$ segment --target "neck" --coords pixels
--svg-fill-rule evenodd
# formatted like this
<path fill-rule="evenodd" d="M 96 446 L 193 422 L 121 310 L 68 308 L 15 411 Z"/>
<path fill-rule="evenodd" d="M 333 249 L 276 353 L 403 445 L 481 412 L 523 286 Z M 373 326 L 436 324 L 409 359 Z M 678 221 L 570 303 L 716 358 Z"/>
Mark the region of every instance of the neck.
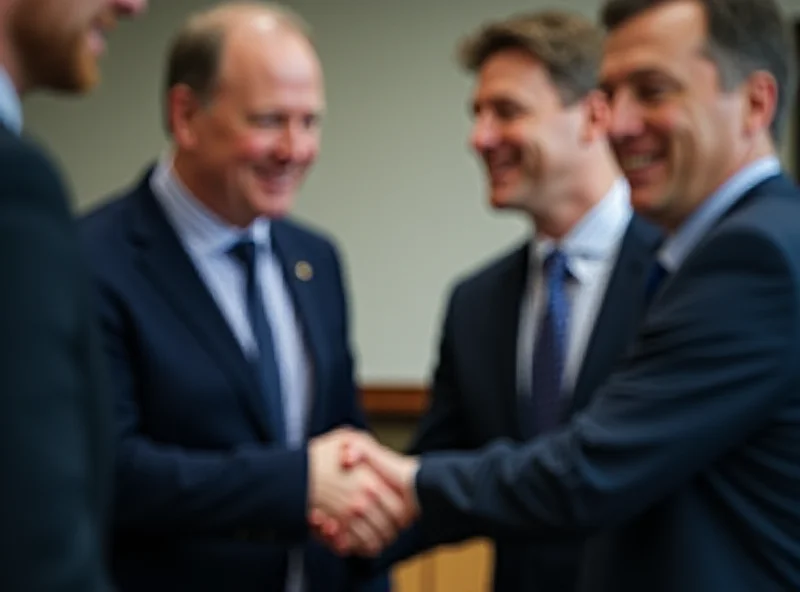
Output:
<path fill-rule="evenodd" d="M 173 163 L 174 173 L 191 194 L 195 198 L 218 217 L 229 224 L 241 228 L 245 228 L 251 224 L 255 218 L 252 212 L 244 208 L 235 208 L 236 201 L 227 197 L 230 192 L 225 183 L 203 172 L 205 168 L 201 163 L 197 163 L 189 155 L 176 148 Z"/>
<path fill-rule="evenodd" d="M 606 196 L 621 175 L 610 154 L 603 158 L 587 159 L 587 165 L 566 175 L 563 183 L 549 191 L 552 196 L 548 201 L 550 207 L 540 211 L 530 212 L 537 233 L 556 240 L 561 240 L 583 219 L 586 214 Z"/>

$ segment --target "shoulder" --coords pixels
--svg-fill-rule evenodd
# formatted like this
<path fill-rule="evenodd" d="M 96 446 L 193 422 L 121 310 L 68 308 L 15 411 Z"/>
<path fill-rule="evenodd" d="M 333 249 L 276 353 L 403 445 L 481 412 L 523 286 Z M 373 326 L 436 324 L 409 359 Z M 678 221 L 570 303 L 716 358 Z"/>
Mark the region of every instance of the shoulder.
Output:
<path fill-rule="evenodd" d="M 80 217 L 79 224 L 83 239 L 88 242 L 105 241 L 119 236 L 121 229 L 130 223 L 133 209 L 133 192 L 120 192 L 103 197 Z"/>
<path fill-rule="evenodd" d="M 79 236 L 85 257 L 92 271 L 96 274 L 103 270 L 110 275 L 121 269 L 120 260 L 129 250 L 131 231 L 138 215 L 136 206 L 138 193 L 137 187 L 130 187 L 102 197 L 93 207 L 82 214 L 78 223 Z"/>
<path fill-rule="evenodd" d="M 17 137 L 5 131 L 0 134 L 0 192 L 6 205 L 16 203 L 30 207 L 37 207 L 43 205 L 56 206 L 63 214 L 69 212 L 64 181 L 52 157 L 41 147 L 29 140 Z"/>
<path fill-rule="evenodd" d="M 150 165 L 145 172 L 125 186 L 102 197 L 90 208 L 85 211 L 80 218 L 80 227 L 84 240 L 91 241 L 101 240 L 105 241 L 120 237 L 125 229 L 133 225 L 137 217 L 137 204 L 141 202 L 145 194 L 150 191 L 149 186 L 153 165 Z"/>
<path fill-rule="evenodd" d="M 340 249 L 337 242 L 331 234 L 309 223 L 288 217 L 273 221 L 274 228 L 291 239 L 294 243 L 303 245 L 304 250 L 308 251 L 317 256 L 321 256 L 325 258 L 330 258 L 337 262 L 340 258 Z"/>
<path fill-rule="evenodd" d="M 800 275 L 800 233 L 797 226 L 800 219 L 800 191 L 788 181 L 778 180 L 764 184 L 755 197 L 736 210 L 712 231 L 704 242 L 702 251 L 722 259 L 734 259 L 765 270 L 781 268 L 795 275 Z"/>
<path fill-rule="evenodd" d="M 530 241 L 525 241 L 500 254 L 496 255 L 456 278 L 451 289 L 451 305 L 458 301 L 480 301 L 489 297 L 498 288 L 516 289 L 517 285 L 523 283 L 526 276 L 529 257 Z"/>

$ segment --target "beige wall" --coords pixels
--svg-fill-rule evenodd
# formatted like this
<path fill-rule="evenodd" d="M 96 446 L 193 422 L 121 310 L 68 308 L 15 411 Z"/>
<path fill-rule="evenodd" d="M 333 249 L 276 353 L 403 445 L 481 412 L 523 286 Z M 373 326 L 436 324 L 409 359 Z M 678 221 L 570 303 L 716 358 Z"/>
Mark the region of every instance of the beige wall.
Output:
<path fill-rule="evenodd" d="M 366 381 L 423 383 L 429 372 L 444 298 L 454 277 L 520 238 L 527 231 L 522 221 L 491 213 L 485 205 L 480 172 L 465 146 L 469 123 L 466 106 L 472 80 L 456 68 L 452 56 L 458 39 L 486 18 L 559 4 L 594 16 L 597 1 L 477 0 L 293 0 L 293 4 L 314 26 L 327 75 L 329 106 L 322 157 L 297 206 L 300 216 L 330 230 L 339 240 L 347 260 L 353 298 L 355 340 L 361 377 Z M 207 0 L 152 1 L 150 13 L 140 22 L 124 25 L 114 34 L 103 87 L 87 101 L 35 98 L 26 103 L 28 129 L 46 139 L 64 165 L 76 192 L 78 206 L 84 208 L 134 179 L 165 145 L 160 126 L 160 97 L 163 56 L 170 34 L 190 11 L 213 4 Z M 800 15 L 800 0 L 783 0 L 786 7 Z"/>

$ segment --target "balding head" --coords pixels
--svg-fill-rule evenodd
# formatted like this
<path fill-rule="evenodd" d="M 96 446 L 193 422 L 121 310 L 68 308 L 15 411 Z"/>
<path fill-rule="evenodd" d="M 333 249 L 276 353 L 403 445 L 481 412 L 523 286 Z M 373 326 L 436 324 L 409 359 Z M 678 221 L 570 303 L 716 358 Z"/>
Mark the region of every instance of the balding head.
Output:
<path fill-rule="evenodd" d="M 314 53 L 309 26 L 299 15 L 277 4 L 260 2 L 229 2 L 195 14 L 188 19 L 175 37 L 169 52 L 166 71 L 165 90 L 167 96 L 175 86 L 183 85 L 189 88 L 200 101 L 207 104 L 211 99 L 226 68 L 225 60 L 231 50 L 241 54 L 243 38 L 254 42 L 258 36 L 273 49 L 285 43 L 304 44 L 309 52 Z M 166 122 L 167 132 L 172 131 L 167 107 Z"/>
<path fill-rule="evenodd" d="M 224 5 L 193 17 L 178 35 L 170 57 L 168 72 L 167 121 L 175 151 L 175 167 L 181 179 L 193 194 L 220 217 L 238 226 L 245 226 L 258 216 L 279 217 L 288 213 L 301 183 L 317 156 L 320 138 L 320 117 L 324 107 L 324 90 L 320 63 L 308 35 L 308 29 L 296 15 L 274 5 L 236 3 Z"/>

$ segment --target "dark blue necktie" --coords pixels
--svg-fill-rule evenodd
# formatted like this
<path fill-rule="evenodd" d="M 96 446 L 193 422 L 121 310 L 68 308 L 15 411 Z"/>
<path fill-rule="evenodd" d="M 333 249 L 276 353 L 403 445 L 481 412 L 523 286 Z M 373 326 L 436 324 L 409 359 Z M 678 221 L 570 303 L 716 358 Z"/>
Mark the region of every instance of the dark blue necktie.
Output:
<path fill-rule="evenodd" d="M 277 365 L 272 331 L 264 310 L 264 304 L 256 271 L 256 246 L 252 240 L 245 239 L 235 245 L 231 250 L 234 257 L 240 261 L 244 268 L 246 276 L 246 301 L 248 316 L 259 353 L 254 362 L 258 381 L 267 409 L 276 440 L 281 443 L 285 443 L 285 435 L 280 374 Z"/>
<path fill-rule="evenodd" d="M 546 258 L 543 269 L 544 273 L 546 301 L 535 344 L 531 388 L 531 395 L 534 415 L 533 423 L 536 434 L 557 427 L 560 419 L 561 392 L 567 349 L 569 306 L 566 285 L 569 274 L 566 257 L 561 251 L 555 250 Z"/>
<path fill-rule="evenodd" d="M 662 283 L 668 274 L 665 267 L 656 259 L 653 263 L 647 280 L 645 299 L 645 307 L 649 306 Z"/>

